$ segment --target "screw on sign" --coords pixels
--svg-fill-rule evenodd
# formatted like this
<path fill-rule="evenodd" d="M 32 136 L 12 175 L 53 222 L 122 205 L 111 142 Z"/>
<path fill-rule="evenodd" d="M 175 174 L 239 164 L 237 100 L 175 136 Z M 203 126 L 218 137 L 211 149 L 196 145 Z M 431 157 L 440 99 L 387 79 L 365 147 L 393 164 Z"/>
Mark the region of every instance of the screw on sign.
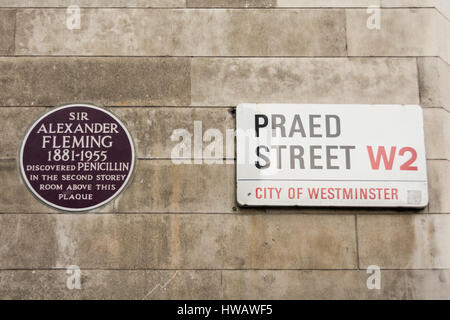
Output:
<path fill-rule="evenodd" d="M 71 104 L 56 108 L 45 114 L 34 123 L 28 131 L 23 141 L 20 152 L 20 166 L 23 179 L 34 195 L 48 205 L 61 210 L 74 211 L 87 211 L 105 204 L 121 192 L 126 185 L 132 173 L 134 165 L 134 150 L 131 137 L 124 125 L 111 113 L 101 108 L 92 105 L 82 104 Z"/>

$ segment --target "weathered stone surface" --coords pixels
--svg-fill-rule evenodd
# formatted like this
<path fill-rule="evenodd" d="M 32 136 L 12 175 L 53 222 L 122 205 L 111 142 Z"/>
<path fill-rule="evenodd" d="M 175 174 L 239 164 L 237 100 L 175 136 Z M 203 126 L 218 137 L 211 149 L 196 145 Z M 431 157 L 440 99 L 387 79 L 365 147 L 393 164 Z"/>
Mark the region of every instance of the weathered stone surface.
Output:
<path fill-rule="evenodd" d="M 247 216 L 243 215 L 233 216 L 233 224 L 223 223 L 222 227 L 225 235 L 227 244 L 224 249 L 225 259 L 225 268 L 278 269 L 344 269 L 356 267 L 356 244 L 354 240 L 354 217 L 350 215 L 308 215 L 274 214 L 272 215 L 263 215 Z"/>
<path fill-rule="evenodd" d="M 419 104 L 419 97 L 417 83 L 417 68 L 415 59 L 404 58 L 400 59 L 378 58 L 316 58 L 312 59 L 292 58 L 263 58 L 247 59 L 195 58 L 192 62 L 192 106 L 233 106 L 243 102 L 256 103 L 327 103 Z"/>
<path fill-rule="evenodd" d="M 215 299 L 223 299 L 221 287 L 221 271 L 217 270 L 177 270 L 157 271 L 149 270 L 143 272 L 143 281 L 144 293 L 141 299 L 181 299 L 185 300 L 198 299 L 202 300 Z"/>
<path fill-rule="evenodd" d="M 350 298 L 358 288 L 358 282 L 357 271 L 344 271 L 340 270 L 328 271 L 320 271 L 316 270 L 312 271 L 288 270 L 253 270 L 249 271 L 238 270 L 234 271 L 223 271 L 223 290 L 225 299 L 329 299 Z"/>
<path fill-rule="evenodd" d="M 438 26 L 438 31 L 437 35 L 439 40 L 439 55 L 449 66 L 450 62 L 450 2 L 447 2 L 446 7 L 444 12 L 438 10 L 438 16 L 437 20 Z"/>
<path fill-rule="evenodd" d="M 415 8 L 422 7 L 426 7 L 435 8 L 445 17 L 450 18 L 450 2 L 447 0 L 381 0 L 382 7 L 398 7 L 396 8 L 404 7 Z"/>
<path fill-rule="evenodd" d="M 440 23 L 440 17 L 434 8 L 426 9 L 382 9 L 380 13 L 381 20 L 380 29 L 368 29 L 367 22 L 370 16 L 365 10 L 355 9 L 347 9 L 347 38 L 348 52 L 349 56 L 435 56 L 439 55 L 440 48 L 438 32 Z"/>
<path fill-rule="evenodd" d="M 95 9 L 84 9 L 80 30 L 70 30 L 64 27 L 66 23 L 66 11 L 59 9 L 23 9 L 17 13 L 16 53 L 20 55 L 91 55 L 178 56 L 346 56 L 345 29 L 345 10 L 214 10 L 193 10 Z"/>
<path fill-rule="evenodd" d="M 300 7 L 314 7 L 318 8 L 323 7 L 329 8 L 334 7 L 362 7 L 366 8 L 372 5 L 380 5 L 380 0 L 277 0 L 277 7 L 293 7 L 291 8 Z"/>
<path fill-rule="evenodd" d="M 381 292 L 377 293 L 378 290 L 373 290 L 367 295 L 371 298 L 378 299 L 382 298 L 390 300 L 393 299 L 442 299 L 446 300 L 450 299 L 450 292 L 449 288 L 450 284 L 450 270 L 386 270 L 382 272 L 382 285 Z M 367 279 L 367 273 L 362 278 Z"/>
<path fill-rule="evenodd" d="M 59 270 L 32 270 L 0 271 L 0 299 L 221 299 L 221 271 L 197 270 L 199 271 L 179 270 L 85 270 L 81 269 L 81 289 L 68 289 L 67 280 L 71 275 L 66 273 L 66 269 Z"/>
<path fill-rule="evenodd" d="M 90 102 L 101 105 L 131 106 L 152 105 L 188 105 L 190 101 L 190 60 L 182 58 L 45 58 L 23 58 L 0 58 L 0 106 L 53 106 L 76 101 Z"/>
<path fill-rule="evenodd" d="M 294 270 L 254 270 L 250 271 L 223 271 L 223 290 L 225 299 L 450 299 L 450 270 L 381 270 L 381 285 L 380 289 L 369 290 L 366 285 L 369 275 L 365 270 L 357 271 L 346 270 L 326 271 L 314 270 L 310 271 Z"/>
<path fill-rule="evenodd" d="M 8 55 L 14 53 L 14 42 L 15 24 L 15 20 L 16 10 L 0 10 L 0 55 Z"/>
<path fill-rule="evenodd" d="M 442 108 L 427 108 L 423 109 L 426 153 L 428 159 L 445 159 L 450 160 L 450 112 Z"/>
<path fill-rule="evenodd" d="M 18 156 L 17 159 L 0 160 L 0 213 L 25 213 L 29 214 L 36 213 L 54 213 L 58 211 L 44 204 L 34 196 L 31 191 L 27 188 L 21 177 L 19 166 Z M 107 204 L 103 206 L 93 210 L 93 212 L 111 212 L 113 209 L 113 200 Z"/>
<path fill-rule="evenodd" d="M 436 0 L 381 0 L 381 6 L 384 7 L 406 7 L 410 8 L 421 7 L 434 7 L 436 3 Z"/>
<path fill-rule="evenodd" d="M 418 58 L 419 84 L 421 103 L 423 107 L 443 107 L 450 111 L 450 66 L 440 58 Z"/>
<path fill-rule="evenodd" d="M 15 159 L 11 160 L 0 160 L 0 212 L 55 212 L 35 198 L 27 188 L 21 178 L 18 166 L 18 160 Z"/>
<path fill-rule="evenodd" d="M 361 268 L 365 268 L 371 265 L 376 265 L 382 268 L 401 269 L 417 269 L 444 268 L 448 269 L 450 266 L 450 235 L 448 231 L 450 227 L 450 215 L 447 214 L 443 215 L 359 215 L 357 221 L 359 256 Z"/>
<path fill-rule="evenodd" d="M 126 190 L 116 199 L 116 208 L 121 212 L 178 212 L 231 213 L 236 205 L 235 196 L 235 171 L 234 164 L 211 165 L 207 164 L 184 164 L 176 165 L 170 160 L 144 161 L 137 161 L 133 180 Z"/>
<path fill-rule="evenodd" d="M 216 7 L 217 8 L 237 8 L 241 7 L 252 8 L 266 8 L 275 7 L 277 4 L 277 0 L 186 0 L 187 7 L 194 7 L 205 8 L 207 7 L 212 8 Z"/>
<path fill-rule="evenodd" d="M 81 268 L 162 269 L 243 269 L 251 268 L 292 269 L 347 269 L 356 267 L 356 253 L 354 217 L 349 215 L 253 215 L 217 215 L 167 214 L 155 215 L 119 214 L 85 215 L 81 214 L 59 215 L 14 215 L 2 214 L 0 218 L 2 229 L 0 240 L 3 245 L 0 249 L 0 268 L 64 268 L 70 265 L 76 265 Z"/>
<path fill-rule="evenodd" d="M 368 299 L 400 299 L 404 300 L 409 299 L 450 299 L 450 270 L 381 270 L 381 286 L 380 290 L 365 290 L 362 296 Z M 365 283 L 370 275 L 363 271 L 359 274 L 362 279 L 359 283 Z"/>
<path fill-rule="evenodd" d="M 212 143 L 216 143 L 215 140 L 209 141 L 206 134 L 210 129 L 217 130 L 222 137 L 222 155 L 218 154 L 209 155 L 209 153 L 204 152 L 204 159 L 218 159 L 229 158 L 234 159 L 234 136 L 228 139 L 229 156 L 227 156 L 226 148 L 227 138 L 226 140 L 227 129 L 234 133 L 235 125 L 234 108 L 110 108 L 110 110 L 122 120 L 125 124 L 133 138 L 135 144 L 137 157 L 143 158 L 164 159 L 171 159 L 172 151 L 175 146 L 184 142 L 188 143 L 190 134 L 190 141 L 191 151 L 188 156 L 183 157 L 189 159 L 194 158 L 201 159 L 206 147 Z M 194 141 L 197 137 L 200 141 L 205 138 L 202 148 L 202 152 L 196 153 L 194 147 Z M 175 130 L 184 130 L 183 132 L 187 134 L 187 140 L 182 140 L 178 135 L 174 135 L 173 142 L 171 138 Z M 202 123 L 196 125 L 203 128 L 200 133 L 195 135 L 195 120 Z"/>
<path fill-rule="evenodd" d="M 450 286 L 449 282 L 450 272 L 446 270 L 381 270 L 381 290 L 369 290 L 366 285 L 367 279 L 370 275 L 364 270 L 315 270 L 311 271 L 299 270 L 204 270 L 189 271 L 185 270 L 170 270 L 166 271 L 152 270 L 145 271 L 125 270 L 81 270 L 81 290 L 69 290 L 66 285 L 68 274 L 63 270 L 33 270 L 0 271 L 0 298 L 5 299 L 223 299 L 376 299 L 449 299 Z"/>
<path fill-rule="evenodd" d="M 449 17 L 450 19 L 450 2 L 446 0 L 435 0 L 436 5 L 436 9 L 445 17 L 448 19 Z"/>
<path fill-rule="evenodd" d="M 18 108 L 13 107 L 9 108 L 0 108 L 0 159 L 18 159 L 21 144 L 26 132 L 33 122 L 39 118 L 39 116 L 46 112 L 49 109 L 43 108 Z"/>
<path fill-rule="evenodd" d="M 2 0 L 0 3 L 0 7 L 68 7 L 72 5 L 76 5 L 82 7 L 136 7 L 185 7 L 185 0 Z"/>
<path fill-rule="evenodd" d="M 58 239 L 55 231 L 56 223 L 54 216 L 51 215 L 14 215 L 0 214 L 0 224 L 2 228 L 0 235 L 2 246 L 0 246 L 0 269 L 28 268 L 29 267 L 35 269 L 55 266 L 58 256 Z M 37 220 L 29 217 L 38 216 Z M 3 198 L 1 202 L 3 205 Z"/>
<path fill-rule="evenodd" d="M 429 161 L 427 164 L 427 168 L 429 187 L 429 213 L 450 213 L 450 191 L 449 187 L 450 175 L 450 160 L 440 160 L 438 161 Z"/>

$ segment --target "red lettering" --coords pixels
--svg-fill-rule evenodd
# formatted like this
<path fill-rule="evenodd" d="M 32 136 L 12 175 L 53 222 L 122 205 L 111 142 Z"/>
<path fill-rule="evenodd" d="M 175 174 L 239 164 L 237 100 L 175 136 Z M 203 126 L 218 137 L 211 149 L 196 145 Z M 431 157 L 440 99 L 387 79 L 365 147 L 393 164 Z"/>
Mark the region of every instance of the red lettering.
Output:
<path fill-rule="evenodd" d="M 411 147 L 405 147 L 401 149 L 400 148 L 399 155 L 402 156 L 407 152 L 411 153 L 411 158 L 402 165 L 401 164 L 400 170 L 415 171 L 419 170 L 418 169 L 417 166 L 411 166 L 412 162 L 413 164 L 417 158 L 417 153 L 415 149 Z"/>
<path fill-rule="evenodd" d="M 312 199 L 317 199 L 319 195 L 319 189 L 313 188 L 308 188 L 309 198 Z"/>
<path fill-rule="evenodd" d="M 262 191 L 262 188 L 258 188 L 260 187 L 256 188 L 256 192 L 254 193 L 256 193 L 256 197 L 257 199 L 261 199 L 262 197 L 263 196 L 258 193 Z"/>
<path fill-rule="evenodd" d="M 392 199 L 398 200 L 398 190 L 397 188 L 393 188 L 392 191 Z"/>
<path fill-rule="evenodd" d="M 368 154 L 369 152 L 369 157 L 371 164 L 373 170 L 379 170 L 381 159 L 382 157 L 383 159 L 384 165 L 387 170 L 392 170 L 392 168 L 395 156 L 396 148 L 395 146 L 391 147 L 391 151 L 389 157 L 389 161 L 386 154 L 385 146 L 379 146 L 377 152 L 376 159 L 375 159 L 373 151 L 372 146 L 367 146 Z"/>
<path fill-rule="evenodd" d="M 353 194 L 352 189 L 348 189 L 348 191 L 345 187 L 343 190 L 343 198 L 346 199 L 351 199 L 353 198 L 352 194 L 352 192 Z"/>

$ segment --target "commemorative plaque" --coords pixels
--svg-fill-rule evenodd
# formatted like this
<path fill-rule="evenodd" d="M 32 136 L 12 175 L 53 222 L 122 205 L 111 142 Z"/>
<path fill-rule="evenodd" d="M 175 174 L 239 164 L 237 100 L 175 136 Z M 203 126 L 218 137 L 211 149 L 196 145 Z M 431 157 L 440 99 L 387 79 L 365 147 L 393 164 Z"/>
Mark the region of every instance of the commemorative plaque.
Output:
<path fill-rule="evenodd" d="M 134 165 L 134 150 L 131 137 L 124 125 L 111 113 L 101 108 L 92 105 L 82 104 L 72 104 L 55 108 L 41 117 L 31 126 L 23 140 L 20 152 L 20 168 L 23 179 L 28 187 L 36 197 L 48 205 L 61 210 L 72 211 L 87 211 L 103 205 L 120 193 L 126 185 L 132 173 Z"/>

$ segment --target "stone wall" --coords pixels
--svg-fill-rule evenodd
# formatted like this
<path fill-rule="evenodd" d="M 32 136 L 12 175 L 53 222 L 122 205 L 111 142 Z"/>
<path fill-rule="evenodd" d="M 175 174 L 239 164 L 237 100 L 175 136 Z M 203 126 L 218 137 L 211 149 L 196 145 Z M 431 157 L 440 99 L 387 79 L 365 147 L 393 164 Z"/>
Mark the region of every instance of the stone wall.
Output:
<path fill-rule="evenodd" d="M 1 0 L 0 5 L 0 209 L 0 298 L 42 299 L 47 298 L 215 299 L 267 298 L 358 299 L 450 298 L 450 0 L 53 0 Z M 203 121 L 203 129 L 216 128 L 223 133 L 235 127 L 234 108 L 240 102 L 316 103 L 421 104 L 424 112 L 430 203 L 422 210 L 349 209 L 345 208 L 247 209 L 236 206 L 234 157 L 218 163 L 174 164 L 171 160 L 171 132 L 179 127 L 193 131 L 194 121 Z M 133 137 L 138 159 L 132 182 L 118 198 L 94 212 L 74 214 L 55 211 L 36 200 L 23 184 L 18 169 L 18 150 L 26 130 L 39 115 L 54 106 L 73 102 L 88 102 L 108 108 L 125 123 Z M 81 290 L 68 290 L 66 268 L 72 264 L 80 267 L 82 276 Z M 381 266 L 381 290 L 368 290 L 366 268 L 371 265 Z M 70 30 L 66 25 L 68 5 L 81 6 L 81 28 Z M 367 28 L 368 5 L 382 6 L 380 30 Z"/>

